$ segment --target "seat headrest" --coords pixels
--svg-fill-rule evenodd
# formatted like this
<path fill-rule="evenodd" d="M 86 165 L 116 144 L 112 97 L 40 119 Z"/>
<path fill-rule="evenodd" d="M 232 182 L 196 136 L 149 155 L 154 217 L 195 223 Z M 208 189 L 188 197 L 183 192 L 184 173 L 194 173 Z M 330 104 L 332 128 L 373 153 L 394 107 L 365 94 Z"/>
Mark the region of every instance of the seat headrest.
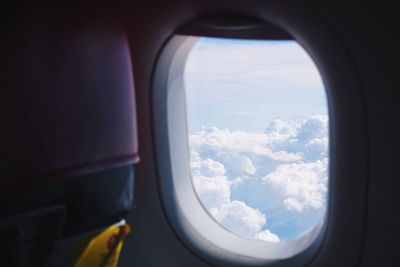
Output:
<path fill-rule="evenodd" d="M 2 122 L 0 188 L 7 190 L 7 186 L 35 183 L 49 177 L 84 174 L 138 161 L 138 147 L 133 78 L 130 54 L 127 38 L 123 29 L 115 23 L 106 22 L 67 26 L 53 26 L 47 25 L 27 27 L 15 31 L 3 41 L 1 52 L 3 58 L 0 69 L 4 77 L 0 82 L 4 109 Z"/>

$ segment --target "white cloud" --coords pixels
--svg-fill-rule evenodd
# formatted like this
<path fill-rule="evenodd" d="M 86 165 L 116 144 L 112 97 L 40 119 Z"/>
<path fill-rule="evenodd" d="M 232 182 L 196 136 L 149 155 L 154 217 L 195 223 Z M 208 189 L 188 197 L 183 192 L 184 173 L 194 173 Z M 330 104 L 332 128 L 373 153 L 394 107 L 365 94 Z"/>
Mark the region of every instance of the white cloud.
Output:
<path fill-rule="evenodd" d="M 263 178 L 264 182 L 278 189 L 281 197 L 283 200 L 284 205 L 287 209 L 301 212 L 306 208 L 310 208 L 319 209 L 323 207 L 325 201 L 324 197 L 327 191 L 327 166 L 328 162 L 326 157 L 325 159 L 309 163 L 299 162 L 301 163 L 283 164 L 278 166 L 276 170 Z"/>
<path fill-rule="evenodd" d="M 296 125 L 292 122 L 286 122 L 277 118 L 273 120 L 269 123 L 269 124 L 265 131 L 266 134 L 274 134 L 281 135 L 286 138 L 294 133 L 296 129 Z"/>
<path fill-rule="evenodd" d="M 257 233 L 256 237 L 259 241 L 260 240 L 273 243 L 278 243 L 280 242 L 280 238 L 275 234 L 273 234 L 270 230 L 266 229 L 267 230 L 262 231 L 258 233 Z"/>
<path fill-rule="evenodd" d="M 210 209 L 211 215 L 225 227 L 235 233 L 242 235 L 242 236 L 255 238 L 261 232 L 263 227 L 266 223 L 266 218 L 264 214 L 259 211 L 248 206 L 243 202 L 235 200 L 228 203 L 224 204 L 217 208 Z"/>
<path fill-rule="evenodd" d="M 271 230 L 267 221 L 269 206 L 273 202 L 273 208 L 281 213 L 290 212 L 301 214 L 310 209 L 318 211 L 322 214 L 325 208 L 327 185 L 327 172 L 328 164 L 327 153 L 328 145 L 327 116 L 321 115 L 314 115 L 307 118 L 301 123 L 288 122 L 276 119 L 270 123 L 264 133 L 249 133 L 241 131 L 232 131 L 228 129 L 205 128 L 189 137 L 191 152 L 191 165 L 194 186 L 199 197 L 205 207 L 215 219 L 228 229 L 240 235 L 269 242 L 281 242 L 280 237 Z M 240 192 L 240 199 L 232 199 L 232 191 Z M 265 199 L 273 200 L 268 203 Z M 274 216 L 274 220 L 279 217 Z"/>
<path fill-rule="evenodd" d="M 241 201 L 231 200 L 231 187 L 236 185 L 242 183 L 242 179 L 238 177 L 234 179 L 229 179 L 224 175 L 225 169 L 223 165 L 217 161 L 213 160 L 209 158 L 202 160 L 197 153 L 192 151 L 191 155 L 192 157 L 191 163 L 193 179 L 193 183 L 197 193 L 203 205 L 216 220 L 229 230 L 235 233 L 246 237 L 250 237 L 256 239 L 260 239 L 259 236 L 263 237 L 262 231 L 266 223 L 266 216 L 258 210 L 250 207 Z"/>
<path fill-rule="evenodd" d="M 328 117 L 325 115 L 314 115 L 309 117 L 308 117 L 301 126 L 297 134 L 297 138 L 300 140 L 306 141 L 310 140 L 314 138 L 325 138 L 328 136 L 327 127 L 328 121 Z"/>
<path fill-rule="evenodd" d="M 193 182 L 197 193 L 200 198 L 202 203 L 208 210 L 221 207 L 223 205 L 230 203 L 230 185 L 229 181 L 226 177 L 222 176 L 209 177 L 201 176 L 193 176 Z"/>
<path fill-rule="evenodd" d="M 224 165 L 217 161 L 215 161 L 209 158 L 205 159 L 207 160 L 201 161 L 200 166 L 200 172 L 204 175 L 209 177 L 218 176 L 222 176 L 224 175 L 226 170 L 225 169 Z"/>
<path fill-rule="evenodd" d="M 207 176 L 194 176 L 193 179 L 194 186 L 199 197 L 203 205 L 216 220 L 229 230 L 235 233 L 246 237 L 250 237 L 255 239 L 263 237 L 263 228 L 266 223 L 266 216 L 258 210 L 250 207 L 243 202 L 234 200 L 234 201 L 231 200 L 230 195 L 231 186 L 241 182 L 240 178 L 229 180 L 223 176 L 205 177 Z"/>

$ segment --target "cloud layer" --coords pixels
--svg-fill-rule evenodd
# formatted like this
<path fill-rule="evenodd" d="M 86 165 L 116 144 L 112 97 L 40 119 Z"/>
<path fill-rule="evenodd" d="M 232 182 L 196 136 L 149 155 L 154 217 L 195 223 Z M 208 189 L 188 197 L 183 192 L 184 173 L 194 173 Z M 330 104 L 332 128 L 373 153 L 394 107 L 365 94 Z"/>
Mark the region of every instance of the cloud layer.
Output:
<path fill-rule="evenodd" d="M 328 158 L 328 133 L 327 129 L 328 119 L 326 115 L 314 115 L 306 118 L 300 123 L 276 119 L 270 122 L 264 133 L 252 133 L 215 128 L 204 128 L 195 134 L 189 135 L 191 166 L 194 186 L 202 203 L 212 216 L 216 220 L 229 230 L 242 236 L 270 242 L 279 242 L 283 240 L 298 237 L 310 230 L 323 216 L 326 204 Z M 285 227 L 292 225 L 295 220 L 297 229 L 291 231 L 290 237 L 276 233 Z"/>

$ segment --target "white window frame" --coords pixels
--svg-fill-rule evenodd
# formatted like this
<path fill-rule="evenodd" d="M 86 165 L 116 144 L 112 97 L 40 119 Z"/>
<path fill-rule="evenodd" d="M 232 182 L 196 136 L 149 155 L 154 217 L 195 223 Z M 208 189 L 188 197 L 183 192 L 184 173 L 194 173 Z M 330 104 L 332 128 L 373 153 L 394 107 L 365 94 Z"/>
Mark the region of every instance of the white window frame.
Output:
<path fill-rule="evenodd" d="M 212 218 L 204 208 L 199 200 L 192 183 L 190 165 L 186 112 L 186 101 L 183 77 L 185 62 L 194 44 L 198 41 L 198 37 L 175 35 L 169 40 L 160 57 L 155 74 L 153 97 L 153 102 L 155 137 L 160 177 L 160 192 L 167 215 L 172 227 L 179 236 L 191 244 L 192 249 L 210 256 L 215 259 L 223 258 L 229 258 L 240 265 L 250 265 L 267 264 L 290 258 L 296 255 L 302 254 L 304 261 L 316 253 L 322 242 L 326 227 L 323 220 L 309 233 L 296 240 L 288 242 L 274 243 L 244 238 L 227 230 Z"/>

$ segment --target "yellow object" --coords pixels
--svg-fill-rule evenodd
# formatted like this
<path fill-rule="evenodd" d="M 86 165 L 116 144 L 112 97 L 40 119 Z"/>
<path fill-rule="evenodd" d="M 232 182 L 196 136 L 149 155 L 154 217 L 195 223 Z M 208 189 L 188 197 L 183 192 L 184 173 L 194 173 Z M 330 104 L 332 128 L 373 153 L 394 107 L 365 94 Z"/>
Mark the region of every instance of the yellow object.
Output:
<path fill-rule="evenodd" d="M 119 256 L 122 249 L 124 239 L 131 231 L 129 226 L 124 220 L 120 222 L 107 228 L 91 239 L 87 245 L 83 252 L 80 256 L 74 267 L 117 267 Z"/>

